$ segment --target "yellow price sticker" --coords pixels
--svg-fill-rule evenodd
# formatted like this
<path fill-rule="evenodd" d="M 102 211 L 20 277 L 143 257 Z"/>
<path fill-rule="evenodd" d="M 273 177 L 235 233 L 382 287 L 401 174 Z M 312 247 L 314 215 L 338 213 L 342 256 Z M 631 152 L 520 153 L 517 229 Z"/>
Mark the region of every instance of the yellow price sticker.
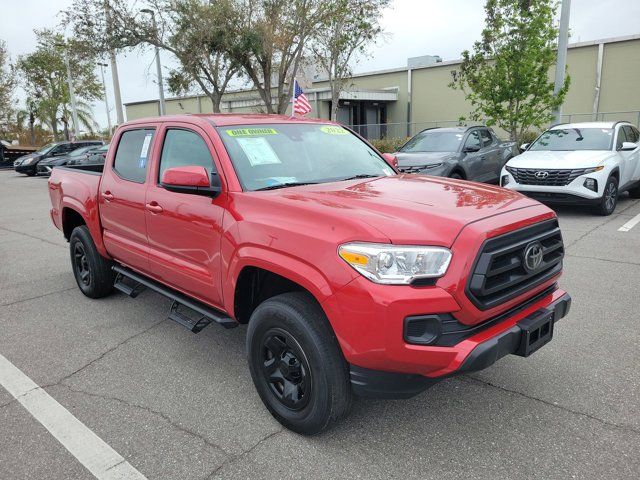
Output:
<path fill-rule="evenodd" d="M 341 127 L 337 126 L 325 126 L 320 128 L 321 131 L 327 134 L 332 135 L 343 135 L 348 134 L 348 131 Z"/>
<path fill-rule="evenodd" d="M 275 129 L 269 128 L 240 128 L 238 129 L 231 129 L 226 131 L 227 134 L 232 137 L 252 136 L 273 135 L 277 135 L 278 133 Z"/>

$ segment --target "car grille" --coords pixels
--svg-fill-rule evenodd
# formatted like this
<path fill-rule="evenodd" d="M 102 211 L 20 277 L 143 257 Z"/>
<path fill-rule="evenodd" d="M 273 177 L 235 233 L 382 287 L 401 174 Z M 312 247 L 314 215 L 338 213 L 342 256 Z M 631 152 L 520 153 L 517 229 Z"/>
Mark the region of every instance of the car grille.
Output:
<path fill-rule="evenodd" d="M 562 269 L 562 262 L 564 255 L 564 246 L 557 220 L 550 220 L 503 235 L 485 241 L 475 262 L 472 274 L 469 279 L 466 290 L 467 295 L 474 305 L 481 310 L 490 309 L 527 292 L 558 274 Z M 538 241 L 542 249 L 542 260 L 540 265 L 532 270 L 525 267 L 525 252 Z"/>
<path fill-rule="evenodd" d="M 578 177 L 586 173 L 586 169 L 533 169 L 523 168 L 505 167 L 509 171 L 517 183 L 524 185 L 564 186 L 569 184 Z"/>

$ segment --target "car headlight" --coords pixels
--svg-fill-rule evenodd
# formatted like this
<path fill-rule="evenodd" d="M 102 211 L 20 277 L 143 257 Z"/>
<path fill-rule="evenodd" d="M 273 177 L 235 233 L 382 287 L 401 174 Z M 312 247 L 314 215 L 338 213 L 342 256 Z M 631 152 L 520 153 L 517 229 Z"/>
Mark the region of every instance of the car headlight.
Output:
<path fill-rule="evenodd" d="M 389 244 L 365 243 L 348 243 L 340 246 L 338 250 L 339 256 L 358 272 L 375 283 L 385 284 L 406 285 L 417 279 L 424 278 L 436 278 L 444 275 L 449 265 L 452 255 L 449 249 L 443 247 L 427 246 L 397 246 Z"/>
<path fill-rule="evenodd" d="M 596 166 L 598 167 L 594 167 L 585 169 L 583 174 L 586 174 L 600 171 L 604 169 L 604 166 Z"/>

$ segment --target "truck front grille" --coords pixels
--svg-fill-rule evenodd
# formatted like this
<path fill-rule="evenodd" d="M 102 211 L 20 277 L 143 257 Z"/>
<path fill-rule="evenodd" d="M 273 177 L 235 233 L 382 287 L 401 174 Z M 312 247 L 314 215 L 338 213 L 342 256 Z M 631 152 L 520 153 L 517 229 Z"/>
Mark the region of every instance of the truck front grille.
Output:
<path fill-rule="evenodd" d="M 565 186 L 569 184 L 578 177 L 585 174 L 586 169 L 538 169 L 522 168 L 506 167 L 513 177 L 516 183 L 523 185 L 561 186 Z"/>
<path fill-rule="evenodd" d="M 484 242 L 477 257 L 466 288 L 467 297 L 481 310 L 490 309 L 527 292 L 558 274 L 562 269 L 562 262 L 564 255 L 564 246 L 557 219 L 536 224 L 513 232 L 490 239 Z"/>

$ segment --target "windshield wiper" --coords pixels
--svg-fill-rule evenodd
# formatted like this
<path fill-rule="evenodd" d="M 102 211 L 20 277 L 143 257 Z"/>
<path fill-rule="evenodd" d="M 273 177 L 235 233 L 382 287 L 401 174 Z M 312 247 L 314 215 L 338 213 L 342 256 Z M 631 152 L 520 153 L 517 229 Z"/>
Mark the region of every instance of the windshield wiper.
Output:
<path fill-rule="evenodd" d="M 296 186 L 310 185 L 317 184 L 317 182 L 286 182 L 280 184 L 272 185 L 256 189 L 256 190 L 253 191 L 261 191 L 272 190 Z"/>
<path fill-rule="evenodd" d="M 356 175 L 339 180 L 340 181 L 344 181 L 369 178 L 374 178 L 382 176 L 383 175 L 367 174 L 359 174 L 357 175 Z"/>

